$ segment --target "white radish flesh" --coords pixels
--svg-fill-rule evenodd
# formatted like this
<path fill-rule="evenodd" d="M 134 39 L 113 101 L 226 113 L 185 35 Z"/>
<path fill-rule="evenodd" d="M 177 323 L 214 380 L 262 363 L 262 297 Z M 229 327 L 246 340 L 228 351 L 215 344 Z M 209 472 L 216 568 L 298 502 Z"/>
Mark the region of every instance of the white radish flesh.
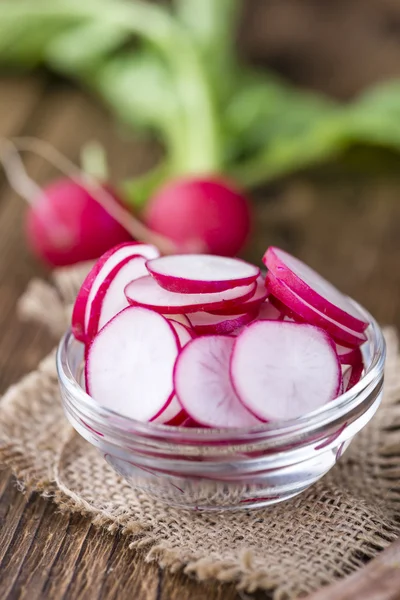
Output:
<path fill-rule="evenodd" d="M 191 328 L 191 324 L 188 318 L 185 314 L 181 313 L 183 314 L 171 314 L 165 315 L 169 320 L 173 320 L 180 323 L 185 326 L 189 328 Z"/>
<path fill-rule="evenodd" d="M 256 281 L 257 286 L 254 295 L 250 299 L 243 303 L 239 304 L 227 311 L 227 309 L 221 309 L 213 311 L 216 314 L 239 314 L 255 310 L 259 308 L 266 299 L 268 295 L 268 291 L 265 286 L 265 281 L 263 277 L 259 276 Z"/>
<path fill-rule="evenodd" d="M 88 329 L 91 308 L 91 304 L 97 293 L 100 287 L 117 265 L 127 258 L 134 256 L 142 256 L 149 259 L 159 256 L 159 252 L 155 246 L 133 242 L 129 242 L 116 247 L 98 260 L 97 267 L 97 272 L 89 291 L 85 313 L 84 327 L 86 332 Z"/>
<path fill-rule="evenodd" d="M 129 305 L 124 292 L 125 287 L 131 280 L 147 275 L 146 259 L 139 256 L 134 256 L 126 259 L 117 265 L 107 278 L 103 281 L 91 303 L 90 316 L 87 331 L 87 339 L 92 339 L 97 332 L 117 314 Z"/>
<path fill-rule="evenodd" d="M 168 405 L 173 393 L 173 371 L 179 348 L 177 336 L 169 321 L 153 311 L 138 307 L 128 307 L 114 317 L 95 337 L 88 350 L 86 364 L 86 381 L 88 392 L 100 405 L 124 416 L 141 421 L 149 421 L 159 416 Z"/>
<path fill-rule="evenodd" d="M 258 321 L 248 326 L 235 341 L 231 362 L 231 376 L 234 387 L 243 404 L 260 419 L 272 421 L 289 419 L 295 419 L 319 408 L 337 396 L 341 389 L 341 369 L 332 340 L 324 331 L 311 325 L 273 321 Z"/>
<path fill-rule="evenodd" d="M 219 308 L 226 308 L 245 301 L 254 295 L 256 287 L 256 283 L 251 284 L 246 286 L 242 286 L 221 292 L 206 294 L 182 294 L 168 291 L 158 285 L 156 281 L 150 275 L 136 280 L 127 285 L 125 292 L 127 298 L 130 303 L 136 305 L 144 306 L 165 314 L 173 314 L 179 312 L 186 313 L 195 312 L 201 310 L 208 310 Z"/>
<path fill-rule="evenodd" d="M 286 284 L 299 296 L 312 306 L 330 318 L 355 331 L 362 332 L 367 328 L 368 324 L 350 300 L 329 282 L 306 264 L 288 253 L 276 247 L 270 247 L 266 252 L 263 259 L 264 264 L 272 271 L 275 276 Z"/>
<path fill-rule="evenodd" d="M 283 282 L 277 279 L 269 272 L 266 279 L 266 284 L 271 294 L 287 307 L 288 311 L 288 315 L 298 321 L 306 322 L 325 329 L 333 338 L 338 343 L 342 345 L 353 347 L 359 346 L 366 341 L 366 334 L 354 331 L 330 318 L 310 305 L 296 294 Z"/>
<path fill-rule="evenodd" d="M 229 371 L 230 360 L 235 339 L 227 336 L 207 336 L 194 339 L 181 352 L 177 360 L 174 373 L 174 380 L 175 390 L 179 401 L 189 416 L 197 422 L 210 427 L 224 428 L 239 427 L 251 427 L 260 424 L 260 420 L 253 416 L 240 402 L 232 386 Z"/>
<path fill-rule="evenodd" d="M 203 311 L 199 312 L 189 314 L 189 319 L 194 330 L 198 335 L 219 334 L 228 334 L 233 332 L 244 325 L 251 322 L 255 317 L 257 313 L 248 313 L 232 315 L 215 315 Z"/>
<path fill-rule="evenodd" d="M 177 255 L 165 256 L 148 261 L 147 266 L 150 273 L 162 287 L 171 292 L 196 294 L 201 293 L 214 293 L 253 283 L 260 274 L 259 268 L 240 259 L 212 255 L 189 254 L 185 255 Z"/>

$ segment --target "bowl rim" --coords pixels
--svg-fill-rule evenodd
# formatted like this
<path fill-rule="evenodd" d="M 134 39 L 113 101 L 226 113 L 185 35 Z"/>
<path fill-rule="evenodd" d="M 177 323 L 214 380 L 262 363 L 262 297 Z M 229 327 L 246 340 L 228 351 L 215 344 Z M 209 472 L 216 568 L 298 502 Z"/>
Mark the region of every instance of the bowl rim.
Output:
<path fill-rule="evenodd" d="M 107 419 L 107 427 L 117 433 L 123 434 L 130 433 L 152 438 L 156 437 L 173 442 L 187 442 L 199 440 L 220 441 L 228 439 L 238 441 L 261 438 L 284 438 L 300 432 L 305 433 L 324 426 L 348 413 L 364 401 L 368 394 L 363 394 L 373 383 L 373 388 L 382 379 L 386 355 L 386 344 L 381 328 L 369 312 L 350 297 L 349 299 L 370 323 L 366 331 L 367 341 L 371 346 L 371 360 L 366 364 L 363 377 L 352 388 L 316 410 L 296 419 L 264 423 L 248 428 L 188 428 L 180 426 L 171 426 L 150 422 L 141 422 L 104 407 L 97 403 L 81 386 L 72 373 L 69 356 L 73 344 L 83 345 L 75 339 L 70 327 L 61 339 L 57 348 L 56 363 L 59 383 L 74 399 L 74 409 L 78 408 L 83 410 L 82 416 Z"/>

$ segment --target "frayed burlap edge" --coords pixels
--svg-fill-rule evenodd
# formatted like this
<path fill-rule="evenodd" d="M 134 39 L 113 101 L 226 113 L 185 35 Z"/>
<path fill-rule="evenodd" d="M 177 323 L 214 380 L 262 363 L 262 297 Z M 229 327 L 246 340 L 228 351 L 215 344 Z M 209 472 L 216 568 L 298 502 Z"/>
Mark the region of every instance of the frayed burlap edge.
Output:
<path fill-rule="evenodd" d="M 362 566 L 366 558 L 373 557 L 398 536 L 400 529 L 398 524 L 400 457 L 400 361 L 395 331 L 388 328 L 385 333 L 388 349 L 384 402 L 375 419 L 357 438 L 357 451 L 351 454 L 351 447 L 337 466 L 320 482 L 304 494 L 288 503 L 239 517 L 234 513 L 222 516 L 188 515 L 169 507 L 161 507 L 141 493 L 128 490 L 119 479 L 117 483 L 127 498 L 132 494 L 148 515 L 157 514 L 149 519 L 132 518 L 132 512 L 100 509 L 65 484 L 61 467 L 70 446 L 79 444 L 78 437 L 64 420 L 52 425 L 61 444 L 58 455 L 49 447 L 48 469 L 38 470 L 31 456 L 27 457 L 25 444 L 9 428 L 17 405 L 19 419 L 25 410 L 28 419 L 36 407 L 23 401 L 26 390 L 40 390 L 41 402 L 46 394 L 53 397 L 57 385 L 53 353 L 42 362 L 37 370 L 7 392 L 0 406 L 3 428 L 0 424 L 0 461 L 10 467 L 23 488 L 52 498 L 63 511 L 78 512 L 89 517 L 94 524 L 113 532 L 119 530 L 126 535 L 128 545 L 145 552 L 146 561 L 157 561 L 160 565 L 173 571 L 181 570 L 202 580 L 216 579 L 222 582 L 235 581 L 239 589 L 251 592 L 258 588 L 274 591 L 274 599 L 281 600 L 302 596 L 323 585 L 330 583 Z M 357 523 L 360 529 L 354 532 L 353 546 L 339 552 L 340 564 L 333 553 L 332 559 L 324 555 L 325 562 L 313 578 L 303 572 L 308 562 L 318 564 L 317 556 L 298 558 L 298 571 L 291 579 L 285 552 L 278 564 L 274 561 L 275 550 L 268 551 L 267 542 L 276 542 L 273 532 L 274 522 L 289 523 L 299 514 L 307 517 L 302 534 L 305 538 L 314 527 L 344 528 L 342 537 L 351 535 L 351 531 L 345 528 L 346 520 Z M 20 310 L 27 317 L 42 321 L 44 313 L 53 334 L 57 337 L 64 329 L 70 314 L 70 305 L 87 267 L 70 276 L 67 270 L 55 275 L 56 287 L 40 282 L 33 283 L 21 301 Z M 164 532 L 189 522 L 187 537 L 193 524 L 202 527 L 201 535 L 207 537 L 218 522 L 224 539 L 223 529 L 228 528 L 236 533 L 252 531 L 248 526 L 249 521 L 259 527 L 256 537 L 265 554 L 260 555 L 258 546 L 246 547 L 246 540 L 228 556 L 218 553 L 218 546 L 211 542 L 207 549 L 190 546 L 182 551 L 182 541 L 173 539 Z M 359 462 L 351 462 L 364 455 L 370 471 L 361 475 Z M 345 519 L 333 524 L 339 503 L 343 507 Z M 318 547 L 319 528 L 311 536 L 310 541 Z M 282 542 L 287 544 L 291 534 L 283 530 Z M 301 541 L 301 550 L 312 552 L 312 547 Z M 261 522 L 271 528 L 270 541 Z M 156 518 L 162 510 L 162 527 Z M 285 581 L 281 570 L 286 571 L 286 578 L 295 582 Z M 304 512 L 304 504 L 312 507 Z M 45 443 L 40 452 L 47 452 Z M 365 496 L 367 484 L 370 489 Z M 54 309 L 49 311 L 50 302 Z"/>

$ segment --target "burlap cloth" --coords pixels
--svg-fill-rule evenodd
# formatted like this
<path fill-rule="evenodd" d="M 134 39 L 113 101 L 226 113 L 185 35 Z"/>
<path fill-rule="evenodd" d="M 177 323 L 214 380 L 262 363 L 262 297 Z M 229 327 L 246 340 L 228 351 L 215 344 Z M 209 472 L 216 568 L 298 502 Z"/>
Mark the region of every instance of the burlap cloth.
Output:
<path fill-rule="evenodd" d="M 24 488 L 53 498 L 64 510 L 86 514 L 96 524 L 114 531 L 119 527 L 128 537 L 132 548 L 142 548 L 148 559 L 174 571 L 180 569 L 201 579 L 215 578 L 221 581 L 236 581 L 239 588 L 250 592 L 258 588 L 273 590 L 275 600 L 297 598 L 352 572 L 389 544 L 399 534 L 400 485 L 400 362 L 396 333 L 388 328 L 385 333 L 388 347 L 385 390 L 383 404 L 369 425 L 358 435 L 337 466 L 307 492 L 285 503 L 261 510 L 221 514 L 191 513 L 160 505 L 141 492 L 132 490 L 90 445 L 75 434 L 64 417 L 60 403 L 53 353 L 43 361 L 37 370 L 9 389 L 0 403 L 0 461 L 10 467 Z M 66 327 L 70 305 L 88 266 L 55 272 L 53 285 L 34 280 L 21 301 L 20 308 L 23 315 L 45 322 L 57 337 Z"/>

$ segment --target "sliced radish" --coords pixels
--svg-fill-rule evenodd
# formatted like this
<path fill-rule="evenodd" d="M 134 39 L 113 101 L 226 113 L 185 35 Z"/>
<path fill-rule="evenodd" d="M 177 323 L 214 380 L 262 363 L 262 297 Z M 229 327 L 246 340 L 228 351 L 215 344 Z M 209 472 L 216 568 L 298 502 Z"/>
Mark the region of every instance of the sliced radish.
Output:
<path fill-rule="evenodd" d="M 178 337 L 180 347 L 183 348 L 194 336 L 194 331 L 182 324 L 172 319 L 168 319 L 175 331 Z"/>
<path fill-rule="evenodd" d="M 229 307 L 245 301 L 254 295 L 256 287 L 256 283 L 227 290 L 222 292 L 206 294 L 182 294 L 168 291 L 163 288 L 150 276 L 146 276 L 129 283 L 125 289 L 125 293 L 128 300 L 131 304 L 144 306 L 165 314 L 173 314 L 179 312 L 185 313 Z"/>
<path fill-rule="evenodd" d="M 188 318 L 185 314 L 181 313 L 183 314 L 171 314 L 165 315 L 169 320 L 173 320 L 180 323 L 185 326 L 189 328 L 191 328 L 191 324 Z"/>
<path fill-rule="evenodd" d="M 339 359 L 340 363 L 343 365 L 354 365 L 360 362 L 360 356 L 361 354 L 359 348 L 348 348 L 337 344 L 336 349 Z"/>
<path fill-rule="evenodd" d="M 266 285 L 273 296 L 289 309 L 288 316 L 295 317 L 296 320 L 304 321 L 325 329 L 333 338 L 338 343 L 345 346 L 355 347 L 360 345 L 367 340 L 366 334 L 354 331 L 330 318 L 310 305 L 302 298 L 301 298 L 294 292 L 283 282 L 275 278 L 273 274 L 269 272 L 266 279 Z M 274 302 L 272 297 L 270 301 Z"/>
<path fill-rule="evenodd" d="M 334 344 L 326 332 L 312 325 L 271 321 L 257 321 L 248 326 L 235 341 L 231 362 L 231 376 L 234 387 L 243 404 L 260 419 L 272 421 L 297 418 L 322 406 L 337 396 L 341 388 L 342 375 Z"/>
<path fill-rule="evenodd" d="M 173 370 L 179 348 L 177 336 L 170 322 L 162 316 L 145 308 L 130 306 L 119 313 L 96 335 L 89 348 L 86 363 L 86 381 L 88 393 L 102 406 L 127 417 L 141 421 L 148 421 L 158 417 L 170 403 L 173 392 Z"/>
<path fill-rule="evenodd" d="M 268 291 L 265 286 L 265 279 L 260 275 L 256 281 L 257 285 L 256 290 L 253 296 L 248 300 L 230 309 L 228 314 L 239 314 L 255 310 L 259 308 L 261 304 L 265 301 L 268 295 Z M 218 309 L 212 312 L 216 314 L 227 314 L 227 309 Z"/>
<path fill-rule="evenodd" d="M 228 334 L 232 332 L 246 324 L 251 322 L 256 316 L 257 312 L 250 312 L 242 314 L 230 315 L 216 315 L 201 311 L 202 312 L 191 313 L 189 319 L 194 330 L 198 335 L 217 334 Z"/>
<path fill-rule="evenodd" d="M 274 247 L 269 247 L 262 260 L 276 277 L 282 281 L 310 305 L 328 317 L 350 329 L 362 333 L 369 325 L 353 304 L 339 290 L 306 264 L 281 249 Z"/>
<path fill-rule="evenodd" d="M 180 404 L 175 394 L 174 394 L 165 409 L 155 418 L 150 421 L 156 423 L 169 425 L 174 426 L 180 425 L 187 419 L 187 415 Z"/>
<path fill-rule="evenodd" d="M 87 340 L 92 339 L 102 327 L 114 317 L 118 313 L 129 305 L 124 292 L 125 286 L 131 281 L 147 274 L 146 259 L 137 255 L 132 257 L 129 257 L 117 264 L 105 280 L 103 281 L 91 303 L 89 323 L 87 327 Z"/>
<path fill-rule="evenodd" d="M 236 338 L 224 336 L 206 336 L 194 339 L 183 349 L 177 360 L 174 373 L 174 380 L 175 390 L 179 401 L 189 416 L 197 422 L 212 427 L 222 428 L 231 427 L 251 427 L 260 424 L 260 420 L 253 416 L 240 402 L 234 390 L 230 379 L 229 368 L 233 345 Z"/>
<path fill-rule="evenodd" d="M 259 320 L 283 320 L 284 316 L 282 312 L 277 308 L 268 300 L 263 302 L 259 310 L 257 318 Z"/>
<path fill-rule="evenodd" d="M 149 259 L 158 257 L 159 253 L 156 247 L 148 244 L 143 244 L 136 242 L 126 242 L 111 249 L 100 257 L 87 276 L 78 294 L 74 307 L 72 321 L 73 332 L 76 338 L 84 342 L 86 341 L 86 333 L 90 315 L 90 309 L 91 303 L 102 283 L 119 263 L 129 257 L 136 255 Z"/>
<path fill-rule="evenodd" d="M 177 255 L 165 256 L 148 261 L 147 267 L 150 273 L 162 287 L 171 292 L 195 294 L 204 293 L 214 293 L 253 283 L 261 273 L 259 268 L 240 259 L 212 255 L 189 254 L 185 255 Z"/>

